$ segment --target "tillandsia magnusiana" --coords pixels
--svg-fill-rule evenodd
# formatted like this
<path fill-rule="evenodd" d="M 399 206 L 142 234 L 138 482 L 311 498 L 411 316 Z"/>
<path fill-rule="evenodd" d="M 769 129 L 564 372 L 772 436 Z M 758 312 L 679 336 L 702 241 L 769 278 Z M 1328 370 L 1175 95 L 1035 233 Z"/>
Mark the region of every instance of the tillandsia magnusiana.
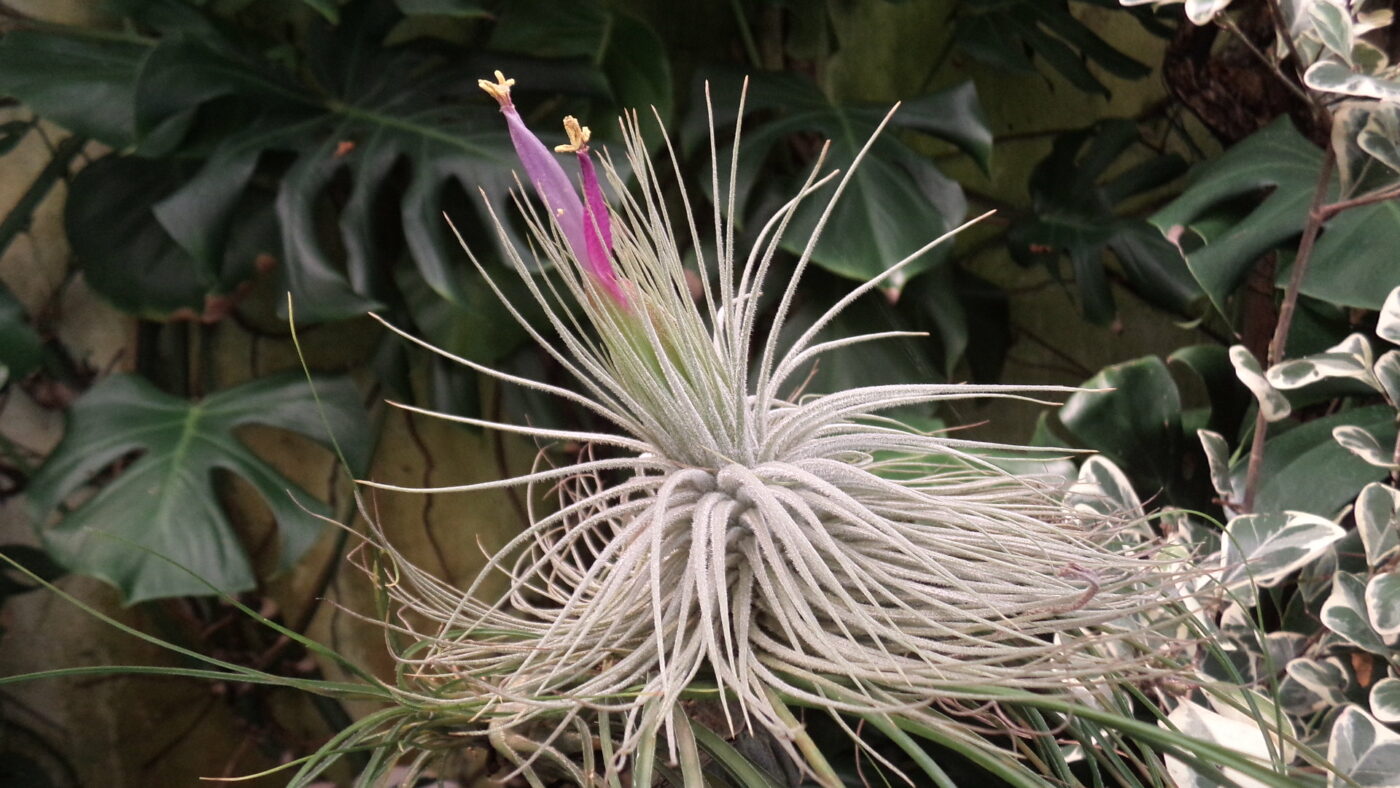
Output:
<path fill-rule="evenodd" d="M 661 735 L 672 760 L 688 743 L 680 702 L 696 685 L 710 687 L 732 731 L 766 731 L 801 764 L 787 701 L 852 715 L 893 714 L 949 729 L 997 718 L 969 713 L 989 687 L 1076 693 L 1156 676 L 1180 578 L 1166 562 L 1150 558 L 1151 540 L 1124 549 L 1124 520 L 1068 506 L 1063 482 L 1002 469 L 1029 450 L 912 431 L 880 413 L 899 406 L 983 397 L 1035 398 L 1072 390 L 1054 386 L 878 385 L 804 396 L 795 383 L 821 354 L 900 332 L 819 340 L 820 331 L 879 280 L 856 287 L 784 347 L 778 338 L 817 240 L 813 235 L 792 269 L 779 266 L 779 240 L 800 204 L 829 188 L 819 231 L 848 181 L 815 166 L 797 194 L 766 221 L 750 251 L 736 250 L 733 165 L 724 192 L 712 130 L 713 255 L 683 190 L 679 217 L 670 214 L 635 113 L 620 120 L 632 191 L 606 154 L 595 169 L 588 129 L 565 119 L 577 179 L 524 125 L 513 105 L 510 79 L 480 84 L 499 104 L 538 206 L 516 196 L 538 260 L 521 256 L 494 215 L 503 249 L 548 322 L 552 337 L 505 303 L 524 328 L 582 386 L 583 394 L 456 360 L 505 382 L 551 393 L 590 410 L 619 432 L 579 432 L 518 426 L 434 413 L 442 418 L 542 438 L 606 448 L 575 463 L 493 482 L 415 492 L 453 492 L 514 485 L 556 484 L 567 493 L 556 512 L 532 512 L 531 526 L 493 557 L 473 586 L 460 591 L 407 561 L 377 532 L 396 577 L 386 591 L 409 612 L 423 646 L 400 656 L 410 676 L 494 699 L 489 719 L 494 739 L 528 774 L 541 757 L 561 763 L 582 784 L 595 778 L 570 762 L 563 742 L 602 744 L 602 772 L 614 775 L 628 763 L 647 774 Z M 505 576 L 509 590 L 500 600 L 479 598 L 490 577 Z M 695 257 L 698 286 L 687 280 L 682 238 Z M 893 273 L 946 239 L 945 235 L 887 270 Z M 759 301 L 764 286 L 780 288 L 776 303 Z M 662 129 L 676 182 L 681 168 Z"/>

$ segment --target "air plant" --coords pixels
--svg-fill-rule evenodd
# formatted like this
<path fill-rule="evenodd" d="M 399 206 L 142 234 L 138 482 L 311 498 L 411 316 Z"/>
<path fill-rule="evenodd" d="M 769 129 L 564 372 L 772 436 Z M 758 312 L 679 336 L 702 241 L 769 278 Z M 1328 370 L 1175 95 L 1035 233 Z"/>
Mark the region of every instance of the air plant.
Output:
<path fill-rule="evenodd" d="M 554 485 L 563 495 L 557 510 L 530 509 L 529 527 L 493 557 L 468 589 L 455 588 L 403 558 L 377 524 L 375 538 L 389 565 L 385 590 L 404 611 L 396 625 L 421 643 L 399 655 L 405 674 L 427 690 L 413 697 L 426 707 L 474 697 L 493 740 L 532 781 L 541 758 L 569 771 L 580 784 L 613 779 L 630 764 L 635 785 L 647 785 L 659 735 L 674 762 L 695 746 L 680 703 L 706 687 L 730 729 L 771 736 L 798 763 L 817 768 L 787 703 L 825 710 L 837 718 L 892 719 L 944 733 L 950 741 L 979 741 L 977 730 L 1017 731 L 994 701 L 1010 692 L 1103 700 L 1118 687 L 1163 675 L 1182 587 L 1178 566 L 1152 556 L 1153 540 L 1125 538 L 1129 521 L 1067 504 L 1064 480 L 1006 470 L 1035 450 L 915 431 L 883 414 L 896 407 L 991 397 L 1036 400 L 1073 390 L 1061 387 L 909 383 L 804 394 L 801 378 L 824 353 L 907 334 L 901 331 L 821 340 L 821 333 L 842 310 L 951 235 L 941 236 L 843 297 L 787 345 L 778 340 L 823 225 L 850 179 L 816 164 L 796 195 L 763 224 L 750 250 L 736 250 L 733 164 L 725 192 L 715 163 L 712 256 L 684 190 L 679 215 L 670 212 L 635 113 L 619 121 L 632 190 L 606 153 L 595 163 L 588 129 L 566 118 L 576 177 L 525 127 L 512 102 L 509 79 L 480 83 L 499 103 L 536 203 L 515 195 L 533 246 L 519 252 L 493 213 L 503 250 L 549 324 L 539 329 L 506 299 L 511 315 L 581 385 L 581 392 L 528 380 L 434 351 L 498 380 L 555 395 L 597 414 L 615 433 L 525 427 L 399 406 L 452 421 L 595 448 L 577 462 L 487 483 L 427 489 L 364 482 L 383 489 L 446 494 L 515 485 Z M 778 265 L 779 241 L 800 205 L 825 191 L 825 211 L 792 269 Z M 694 255 L 698 294 L 687 276 L 682 239 Z M 508 589 L 498 600 L 484 594 L 502 576 Z M 676 182 L 681 167 L 662 128 Z M 473 254 L 472 259 L 504 301 L 504 293 Z M 606 762 L 593 766 L 595 740 Z"/>

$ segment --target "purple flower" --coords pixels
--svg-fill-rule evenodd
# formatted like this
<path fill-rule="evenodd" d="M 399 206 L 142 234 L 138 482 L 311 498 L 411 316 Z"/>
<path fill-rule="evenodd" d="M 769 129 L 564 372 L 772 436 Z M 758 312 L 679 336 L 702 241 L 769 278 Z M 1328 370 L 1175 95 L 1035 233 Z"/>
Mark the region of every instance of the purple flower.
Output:
<path fill-rule="evenodd" d="M 578 158 L 586 203 L 581 200 L 574 184 L 551 152 L 525 125 L 514 105 L 510 93 L 514 81 L 496 70 L 496 83 L 479 79 L 479 86 L 497 100 L 506 119 L 513 145 L 530 181 L 565 238 L 574 257 L 597 285 L 603 288 L 618 305 L 627 306 L 627 298 L 611 262 L 612 239 L 610 213 L 588 151 L 589 131 L 570 116 L 564 120 L 571 144 L 556 148 L 560 152 L 575 152 Z"/>

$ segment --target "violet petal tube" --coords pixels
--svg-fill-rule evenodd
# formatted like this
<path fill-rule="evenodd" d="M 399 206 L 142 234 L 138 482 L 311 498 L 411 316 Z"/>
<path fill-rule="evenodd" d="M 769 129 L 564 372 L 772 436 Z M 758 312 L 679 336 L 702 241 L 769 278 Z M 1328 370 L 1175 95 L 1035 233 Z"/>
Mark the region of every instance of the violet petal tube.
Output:
<path fill-rule="evenodd" d="M 479 79 L 479 86 L 496 99 L 506 120 L 513 145 L 530 181 L 565 237 L 573 257 L 614 302 L 625 308 L 628 300 L 614 269 L 611 260 L 612 241 L 611 220 L 606 201 L 587 149 L 587 129 L 581 128 L 571 116 L 565 120 L 573 144 L 562 148 L 578 153 L 587 208 L 580 198 L 574 184 L 553 154 L 525 125 L 513 103 L 509 90 L 514 83 L 497 70 L 495 83 Z"/>
<path fill-rule="evenodd" d="M 479 84 L 498 101 L 502 113 L 505 117 L 513 145 L 530 181 L 562 232 L 575 258 L 581 261 L 588 259 L 584 209 L 574 185 L 554 155 L 524 124 L 510 97 L 509 87 L 513 80 L 507 80 L 497 71 L 498 84 L 480 80 Z"/>
<path fill-rule="evenodd" d="M 628 299 L 619 283 L 611 261 L 612 242 L 611 221 L 608 207 L 586 145 L 577 151 L 584 192 L 585 206 L 585 235 L 587 251 L 585 266 L 601 285 L 618 304 L 625 305 Z"/>

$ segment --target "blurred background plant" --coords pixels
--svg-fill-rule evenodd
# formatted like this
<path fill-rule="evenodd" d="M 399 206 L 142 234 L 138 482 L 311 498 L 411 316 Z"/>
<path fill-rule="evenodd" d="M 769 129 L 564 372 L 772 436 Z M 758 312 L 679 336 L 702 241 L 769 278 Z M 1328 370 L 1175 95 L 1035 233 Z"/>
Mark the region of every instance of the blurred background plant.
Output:
<path fill-rule="evenodd" d="M 1205 0 L 1156 4 L 1109 0 L 734 0 L 728 4 L 520 0 L 71 0 L 0 3 L 0 276 L 0 538 L 5 554 L 123 621 L 197 653 L 297 680 L 343 677 L 345 665 L 241 615 L 217 590 L 389 677 L 382 635 L 344 611 L 376 616 L 374 594 L 357 572 L 340 572 L 349 540 L 316 516 L 349 521 L 354 510 L 333 454 L 314 444 L 333 430 L 353 474 L 417 486 L 487 479 L 530 465 L 530 443 L 425 424 L 376 404 L 386 396 L 460 413 L 571 427 L 589 415 L 491 384 L 385 337 L 360 316 L 370 308 L 455 354 L 567 386 L 567 376 L 531 345 L 465 260 L 440 216 L 449 213 L 479 253 L 493 248 L 478 187 L 500 208 L 512 183 L 509 141 L 474 81 L 498 67 L 522 79 L 521 109 L 538 129 L 569 113 L 586 119 L 605 148 L 620 109 L 654 107 L 689 162 L 707 157 L 702 82 L 710 80 L 722 127 L 732 129 L 740 77 L 751 77 L 737 214 L 749 234 L 787 196 L 826 138 L 843 167 L 894 99 L 905 103 L 859 173 L 817 252 L 792 325 L 972 213 L 996 207 L 997 217 L 852 307 L 829 332 L 911 329 L 929 333 L 832 356 L 813 372 L 812 391 L 894 380 L 1090 384 L 1114 391 L 1078 394 L 1051 414 L 1009 404 L 899 414 L 919 429 L 953 425 L 983 437 L 1098 450 L 1103 459 L 1074 471 L 1131 507 L 1142 500 L 1160 532 L 1229 567 L 1248 556 L 1253 574 L 1220 578 L 1237 598 L 1199 616 L 1222 647 L 1195 655 L 1205 676 L 1252 690 L 1251 725 L 1278 709 L 1262 752 L 1284 762 L 1286 738 L 1326 754 L 1360 785 L 1400 785 L 1396 460 L 1397 357 L 1389 293 L 1399 285 L 1400 87 L 1388 7 L 1340 0 Z M 34 785 L 187 785 L 194 776 L 245 773 L 313 751 L 375 707 L 232 683 L 178 684 L 82 677 L 4 687 L 3 767 Z M 135 661 L 186 667 L 188 661 L 114 639 L 15 573 L 4 575 L 4 673 Z M 406 551 L 460 582 L 522 526 L 525 501 L 506 493 L 469 500 L 377 498 L 381 519 L 401 525 Z M 1241 712 L 1190 694 L 1171 718 L 1185 731 L 1237 746 Z M 297 373 L 282 293 L 291 291 L 320 402 Z M 464 783 L 502 773 L 487 747 L 464 747 L 454 769 Z M 834 768 L 857 785 L 878 767 L 828 741 Z M 865 734 L 901 766 L 920 767 L 894 729 Z M 1037 753 L 1063 779 L 1092 779 L 1069 750 Z M 933 749 L 957 780 L 989 780 L 983 768 Z M 1174 779 L 1218 782 L 1176 762 Z M 1051 711 L 1024 725 L 1054 731 Z M 750 749 L 742 760 L 778 768 Z"/>

